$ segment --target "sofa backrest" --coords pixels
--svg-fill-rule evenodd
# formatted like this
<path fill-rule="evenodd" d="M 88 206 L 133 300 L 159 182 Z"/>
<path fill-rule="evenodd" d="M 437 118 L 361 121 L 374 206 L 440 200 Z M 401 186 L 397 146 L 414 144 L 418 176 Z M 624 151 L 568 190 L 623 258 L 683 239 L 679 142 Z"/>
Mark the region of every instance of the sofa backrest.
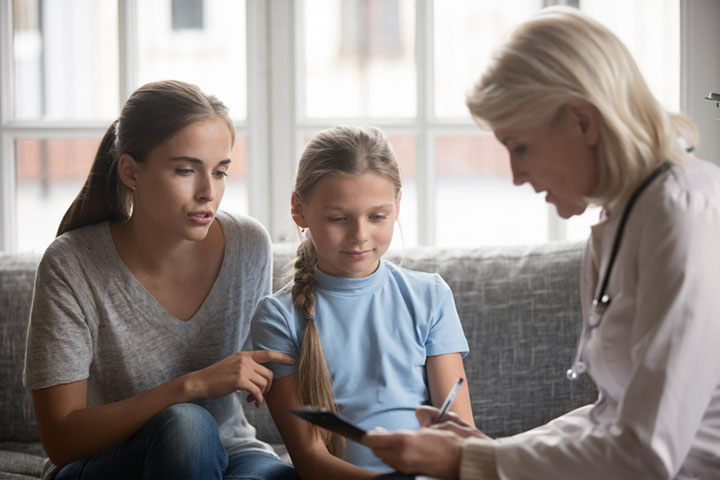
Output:
<path fill-rule="evenodd" d="M 465 364 L 476 424 L 491 436 L 506 436 L 537 426 L 571 409 L 594 401 L 597 392 L 587 377 L 573 383 L 567 380 L 565 374 L 573 355 L 581 323 L 578 286 L 583 244 L 562 242 L 530 247 L 487 247 L 471 249 L 418 248 L 387 255 L 389 260 L 408 268 L 439 273 L 451 287 L 470 348 Z M 39 441 L 30 395 L 22 385 L 26 328 L 36 267 L 39 259 L 36 255 L 0 254 L 0 441 Z M 258 430 L 258 437 L 272 443 L 280 443 L 281 439 L 265 406 L 257 410 L 250 403 L 246 409 L 247 418 Z M 294 253 L 287 246 L 277 245 L 274 249 L 274 291 L 285 283 L 284 274 Z"/>

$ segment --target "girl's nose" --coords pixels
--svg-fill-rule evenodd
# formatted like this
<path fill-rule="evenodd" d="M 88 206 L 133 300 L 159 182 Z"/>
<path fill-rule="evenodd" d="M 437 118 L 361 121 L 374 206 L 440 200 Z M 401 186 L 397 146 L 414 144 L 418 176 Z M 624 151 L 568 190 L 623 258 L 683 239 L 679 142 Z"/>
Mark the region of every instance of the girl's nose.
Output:
<path fill-rule="evenodd" d="M 352 234 L 353 238 L 357 243 L 361 243 L 367 240 L 367 227 L 364 221 L 361 219 L 355 222 L 354 227 Z"/>

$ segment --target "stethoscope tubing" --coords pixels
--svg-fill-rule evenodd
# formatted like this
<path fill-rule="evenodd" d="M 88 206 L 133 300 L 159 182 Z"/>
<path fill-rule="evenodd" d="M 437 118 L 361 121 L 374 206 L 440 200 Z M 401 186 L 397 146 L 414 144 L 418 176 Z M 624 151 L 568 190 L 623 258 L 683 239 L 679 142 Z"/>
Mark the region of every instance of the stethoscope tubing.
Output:
<path fill-rule="evenodd" d="M 587 366 L 582 360 L 583 348 L 587 337 L 593 329 L 599 327 L 603 316 L 611 301 L 611 297 L 606 294 L 607 287 L 618 252 L 628 218 L 636 201 L 650 184 L 663 173 L 671 168 L 671 164 L 666 161 L 654 170 L 635 190 L 630 197 L 623 211 L 613 243 L 609 260 L 600 284 L 599 292 L 593 302 L 590 315 L 586 322 L 583 322 L 583 327 L 573 362 L 566 375 L 569 380 L 576 380 L 579 376 L 587 371 Z"/>

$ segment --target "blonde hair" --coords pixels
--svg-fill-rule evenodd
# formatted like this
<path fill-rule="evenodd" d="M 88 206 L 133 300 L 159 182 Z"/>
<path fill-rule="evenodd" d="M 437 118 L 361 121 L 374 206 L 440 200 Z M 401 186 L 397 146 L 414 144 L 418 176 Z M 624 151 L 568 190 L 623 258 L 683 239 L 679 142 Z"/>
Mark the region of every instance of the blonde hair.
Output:
<path fill-rule="evenodd" d="M 524 128 L 549 125 L 565 112 L 564 108 L 571 99 L 582 99 L 593 105 L 598 112 L 600 131 L 597 148 L 599 178 L 596 196 L 588 200 L 610 207 L 628 194 L 658 165 L 665 161 L 679 163 L 688 158 L 679 138 L 694 147 L 698 139 L 696 127 L 687 117 L 666 111 L 651 93 L 630 53 L 615 35 L 598 22 L 570 7 L 548 7 L 518 26 L 496 50 L 490 64 L 467 98 L 467 105 L 476 122 L 482 127 L 493 129 Z"/>
<path fill-rule="evenodd" d="M 397 162 L 391 146 L 385 135 L 377 128 L 369 126 L 339 126 L 318 132 L 310 139 L 300 159 L 293 192 L 301 203 L 307 202 L 316 183 L 330 175 L 355 176 L 373 172 L 388 180 L 394 185 L 396 199 L 401 191 L 401 179 Z M 291 292 L 295 307 L 307 320 L 298 364 L 299 393 L 303 404 L 319 406 L 337 413 L 332 383 L 315 323 L 315 267 L 317 259 L 311 236 L 307 235 L 298 248 L 293 267 L 293 281 Z M 325 430 L 313 427 L 316 434 L 320 435 L 328 449 L 333 455 L 342 456 L 345 447 L 343 439 Z"/>

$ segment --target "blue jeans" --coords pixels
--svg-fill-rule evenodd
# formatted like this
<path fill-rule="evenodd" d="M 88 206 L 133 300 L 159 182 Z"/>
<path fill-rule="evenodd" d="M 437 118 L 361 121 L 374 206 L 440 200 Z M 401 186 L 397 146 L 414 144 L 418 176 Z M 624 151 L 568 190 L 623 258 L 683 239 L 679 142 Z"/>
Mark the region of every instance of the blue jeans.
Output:
<path fill-rule="evenodd" d="M 293 467 L 284 463 L 272 454 L 261 451 L 244 451 L 229 456 L 221 442 L 216 421 L 208 411 L 198 405 L 186 403 L 174 405 L 156 415 L 136 433 L 122 444 L 85 459 L 79 460 L 62 468 L 55 478 L 56 480 L 119 479 L 192 479 L 259 480 L 300 480 Z"/>

